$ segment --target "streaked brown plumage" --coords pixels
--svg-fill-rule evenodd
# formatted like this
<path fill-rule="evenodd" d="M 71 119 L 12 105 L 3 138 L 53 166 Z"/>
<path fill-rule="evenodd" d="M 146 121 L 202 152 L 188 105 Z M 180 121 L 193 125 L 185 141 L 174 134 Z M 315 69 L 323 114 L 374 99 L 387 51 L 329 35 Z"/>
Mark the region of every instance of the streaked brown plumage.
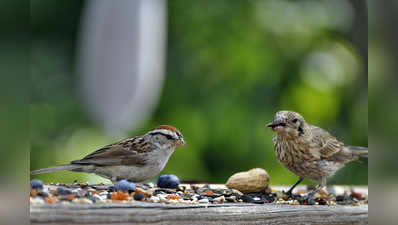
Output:
<path fill-rule="evenodd" d="M 280 111 L 276 113 L 273 121 L 266 126 L 272 128 L 275 133 L 273 140 L 275 153 L 278 160 L 288 169 L 297 175 L 299 178 L 298 182 L 287 192 L 290 195 L 295 187 L 305 178 L 309 178 L 320 182 L 319 186 L 306 197 L 311 197 L 323 187 L 327 186 L 327 177 L 332 176 L 338 170 L 343 167 L 346 163 L 357 160 L 360 156 L 364 157 L 368 157 L 368 149 L 363 147 L 346 146 L 326 131 L 318 127 L 308 124 L 300 114 L 290 111 Z"/>

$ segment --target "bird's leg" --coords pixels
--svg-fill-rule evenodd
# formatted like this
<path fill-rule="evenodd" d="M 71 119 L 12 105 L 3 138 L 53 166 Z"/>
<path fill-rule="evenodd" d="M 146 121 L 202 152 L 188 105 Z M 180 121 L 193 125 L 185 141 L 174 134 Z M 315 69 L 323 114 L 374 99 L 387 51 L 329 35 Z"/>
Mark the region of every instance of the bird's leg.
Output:
<path fill-rule="evenodd" d="M 322 177 L 321 184 L 320 184 L 314 189 L 305 196 L 304 196 L 299 200 L 302 201 L 306 201 L 310 204 L 311 201 L 315 194 L 319 191 L 324 187 L 326 187 L 327 183 L 326 181 L 326 177 Z"/>
<path fill-rule="evenodd" d="M 307 200 L 312 198 L 317 192 L 323 188 L 322 184 L 319 184 L 318 186 L 309 193 L 307 194 L 306 198 Z"/>
<path fill-rule="evenodd" d="M 292 192 L 295 187 L 303 181 L 303 180 L 304 179 L 299 177 L 298 181 L 288 190 L 285 194 L 289 196 L 292 196 Z"/>

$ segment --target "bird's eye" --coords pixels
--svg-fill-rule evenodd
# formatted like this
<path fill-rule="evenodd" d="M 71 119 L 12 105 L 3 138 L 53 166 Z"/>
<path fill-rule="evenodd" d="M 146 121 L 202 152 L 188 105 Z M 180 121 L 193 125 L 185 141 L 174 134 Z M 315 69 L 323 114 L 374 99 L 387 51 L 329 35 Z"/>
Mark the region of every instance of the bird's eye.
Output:
<path fill-rule="evenodd" d="M 165 135 L 168 140 L 175 139 L 170 135 Z"/>
<path fill-rule="evenodd" d="M 297 123 L 298 121 L 298 119 L 296 118 L 292 120 L 293 123 Z"/>

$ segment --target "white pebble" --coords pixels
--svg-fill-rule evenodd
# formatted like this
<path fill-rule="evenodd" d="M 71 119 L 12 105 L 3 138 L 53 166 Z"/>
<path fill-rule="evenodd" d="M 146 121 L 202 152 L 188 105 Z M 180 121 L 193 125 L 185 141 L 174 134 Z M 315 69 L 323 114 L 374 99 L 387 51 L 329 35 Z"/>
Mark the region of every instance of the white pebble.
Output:
<path fill-rule="evenodd" d="M 152 196 L 150 199 L 151 202 L 158 203 L 161 201 L 159 197 L 155 196 Z"/>
<path fill-rule="evenodd" d="M 108 191 L 104 191 L 99 193 L 101 195 L 106 195 L 104 196 L 108 195 Z"/>
<path fill-rule="evenodd" d="M 77 203 L 88 204 L 92 204 L 93 203 L 90 199 L 84 198 L 80 198 L 78 199 L 74 199 L 73 202 Z"/>
<path fill-rule="evenodd" d="M 216 202 L 220 202 L 219 203 L 225 202 L 225 197 L 223 196 L 219 196 L 221 197 L 214 198 L 215 203 Z"/>
<path fill-rule="evenodd" d="M 204 199 L 201 199 L 197 202 L 200 203 L 209 203 L 209 200 L 206 198 L 202 198 Z"/>
<path fill-rule="evenodd" d="M 44 204 L 45 203 L 43 199 L 41 198 L 30 198 L 30 203 L 31 205 L 35 205 Z"/>
<path fill-rule="evenodd" d="M 94 194 L 92 197 L 97 200 L 102 200 L 106 199 L 107 196 L 101 196 L 97 194 Z"/>
<path fill-rule="evenodd" d="M 160 202 L 167 202 L 168 201 L 167 196 L 168 195 L 158 195 L 158 196 L 160 200 Z"/>

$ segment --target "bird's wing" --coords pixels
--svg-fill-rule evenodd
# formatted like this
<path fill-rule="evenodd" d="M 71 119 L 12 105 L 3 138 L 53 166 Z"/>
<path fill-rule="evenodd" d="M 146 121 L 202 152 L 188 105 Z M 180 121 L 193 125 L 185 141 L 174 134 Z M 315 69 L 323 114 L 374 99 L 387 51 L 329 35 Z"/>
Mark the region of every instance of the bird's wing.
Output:
<path fill-rule="evenodd" d="M 154 146 L 147 141 L 143 136 L 139 136 L 132 138 L 126 139 L 116 143 L 109 145 L 97 150 L 80 160 L 76 160 L 71 162 L 71 164 L 84 164 L 101 166 L 124 165 L 130 165 L 143 166 L 147 163 L 146 160 L 148 153 L 154 149 Z"/>
<path fill-rule="evenodd" d="M 319 151 L 321 159 L 322 158 L 329 158 L 329 157 L 334 155 L 342 150 L 342 148 L 344 145 L 343 143 L 339 141 L 328 132 L 320 128 L 315 126 L 311 126 L 312 137 L 314 142 L 319 146 Z"/>

